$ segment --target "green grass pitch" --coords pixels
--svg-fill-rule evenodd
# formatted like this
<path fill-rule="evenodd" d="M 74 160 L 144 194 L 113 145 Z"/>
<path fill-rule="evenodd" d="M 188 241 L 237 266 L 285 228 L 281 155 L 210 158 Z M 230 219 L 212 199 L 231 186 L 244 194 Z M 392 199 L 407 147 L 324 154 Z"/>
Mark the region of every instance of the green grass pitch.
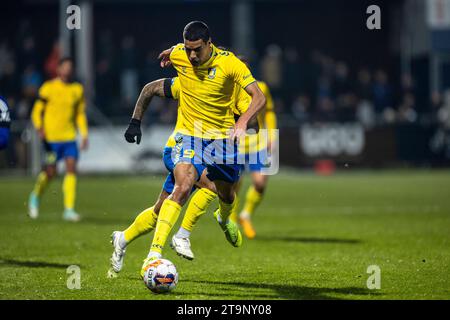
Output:
<path fill-rule="evenodd" d="M 124 229 L 141 209 L 148 207 L 158 195 L 163 178 L 159 176 L 129 177 L 83 177 L 79 178 L 77 206 L 84 219 L 78 225 L 61 221 L 62 207 L 61 180 L 54 181 L 42 201 L 40 218 L 32 222 L 26 215 L 26 200 L 34 182 L 28 178 L 0 178 L 0 299 L 450 299 L 450 171 L 386 171 L 339 173 L 331 177 L 319 177 L 309 173 L 285 171 L 271 178 L 265 199 L 255 216 L 257 239 L 245 240 L 243 246 L 237 249 L 230 246 L 212 216 L 212 207 L 200 221 L 191 238 L 196 259 L 191 262 L 178 257 L 167 245 L 164 253 L 166 258 L 174 262 L 179 272 L 179 285 L 171 294 L 157 295 L 146 289 L 138 274 L 142 260 L 147 254 L 152 234 L 140 238 L 128 247 L 124 269 L 118 279 L 107 279 L 106 275 L 112 250 L 109 237 L 112 231 Z M 68 275 L 65 271 L 69 265 L 78 265 L 81 269 L 81 290 L 68 290 L 66 283 Z M 371 265 L 378 265 L 381 271 L 381 290 L 368 290 L 366 283 L 369 276 L 366 269 Z"/>

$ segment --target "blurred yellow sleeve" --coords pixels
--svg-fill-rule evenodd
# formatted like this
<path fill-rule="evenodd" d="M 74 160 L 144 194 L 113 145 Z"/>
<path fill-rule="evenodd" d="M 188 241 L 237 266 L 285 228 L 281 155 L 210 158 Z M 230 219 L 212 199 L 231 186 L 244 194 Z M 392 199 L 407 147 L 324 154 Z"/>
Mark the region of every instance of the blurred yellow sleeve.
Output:
<path fill-rule="evenodd" d="M 48 95 L 47 94 L 47 87 L 48 87 L 46 83 L 44 83 L 39 89 L 38 95 L 38 99 L 34 103 L 31 115 L 31 119 L 34 126 L 36 130 L 40 130 L 42 128 L 43 122 L 43 114 Z"/>
<path fill-rule="evenodd" d="M 42 122 L 43 124 L 42 118 L 43 112 L 45 105 L 44 101 L 42 101 L 39 97 L 35 102 L 32 110 L 31 117 L 32 123 L 36 130 L 40 130 L 42 127 Z"/>
<path fill-rule="evenodd" d="M 276 114 L 274 110 L 274 105 L 272 97 L 268 87 L 265 83 L 259 83 L 261 88 L 263 92 L 266 97 L 266 102 L 264 119 L 266 127 L 267 130 L 277 129 L 277 119 Z M 274 132 L 270 131 L 270 135 L 269 137 L 270 141 L 273 141 L 275 136 Z"/>
<path fill-rule="evenodd" d="M 86 105 L 84 95 L 82 95 L 82 97 L 78 105 L 76 117 L 76 124 L 80 134 L 81 135 L 83 139 L 88 137 L 88 126 L 87 119 L 85 111 Z"/>

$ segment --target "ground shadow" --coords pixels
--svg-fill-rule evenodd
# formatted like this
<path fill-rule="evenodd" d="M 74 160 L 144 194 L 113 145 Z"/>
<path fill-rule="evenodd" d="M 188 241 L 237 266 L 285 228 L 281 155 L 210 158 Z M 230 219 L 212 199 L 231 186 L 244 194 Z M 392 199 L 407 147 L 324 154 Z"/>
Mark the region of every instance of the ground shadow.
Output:
<path fill-rule="evenodd" d="M 0 258 L 0 267 L 3 266 L 15 266 L 19 267 L 38 268 L 50 268 L 67 269 L 71 264 L 61 263 L 57 263 L 41 261 L 23 261 L 12 259 L 6 259 Z M 81 267 L 78 263 L 77 266 Z"/>
<path fill-rule="evenodd" d="M 291 242 L 314 243 L 324 243 L 347 244 L 359 244 L 363 242 L 358 239 L 350 239 L 334 238 L 310 237 L 288 236 L 272 236 L 263 235 L 255 237 L 254 241 L 278 241 Z"/>
<path fill-rule="evenodd" d="M 252 297 L 256 299 L 275 298 L 301 300 L 334 300 L 351 299 L 352 295 L 380 296 L 381 294 L 362 287 L 323 288 L 289 285 L 271 284 L 244 282 L 238 282 L 232 281 L 228 282 L 220 281 L 209 281 L 189 280 L 187 279 L 183 282 L 201 283 L 206 284 L 230 286 L 231 287 L 238 287 L 240 291 L 245 287 L 247 295 L 241 297 L 247 298 Z M 225 295 L 222 293 L 208 293 L 202 292 L 201 295 L 220 296 Z M 267 293 L 260 292 L 261 289 L 272 290 L 275 295 L 269 295 Z M 348 296 L 344 298 L 338 298 L 331 296 L 333 294 L 343 294 Z M 236 295 L 231 293 L 227 296 Z M 220 290 L 222 291 L 226 288 L 222 288 Z"/>

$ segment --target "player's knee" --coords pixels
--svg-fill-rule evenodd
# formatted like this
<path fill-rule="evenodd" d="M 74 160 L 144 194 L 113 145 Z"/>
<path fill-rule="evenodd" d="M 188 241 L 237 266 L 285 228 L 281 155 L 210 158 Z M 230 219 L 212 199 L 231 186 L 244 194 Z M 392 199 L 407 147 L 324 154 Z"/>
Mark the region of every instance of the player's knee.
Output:
<path fill-rule="evenodd" d="M 76 166 L 73 164 L 66 166 L 66 172 L 70 174 L 76 174 Z"/>
<path fill-rule="evenodd" d="M 162 205 L 163 201 L 158 201 L 154 206 L 153 212 L 154 211 L 156 215 L 159 215 L 160 209 Z"/>
<path fill-rule="evenodd" d="M 254 186 L 255 189 L 258 193 L 263 194 L 266 188 L 266 183 L 261 181 L 259 181 L 255 183 Z"/>
<path fill-rule="evenodd" d="M 263 194 L 266 188 L 267 183 L 267 179 L 265 176 L 258 174 L 256 174 L 252 176 L 252 183 L 254 188 L 258 193 Z"/>
<path fill-rule="evenodd" d="M 190 193 L 191 187 L 190 185 L 186 184 L 181 184 L 179 185 L 175 185 L 172 195 L 172 200 L 180 204 L 184 204 L 188 198 Z"/>
<path fill-rule="evenodd" d="M 46 175 L 49 180 L 54 178 L 56 174 L 56 168 L 52 167 L 47 167 L 45 171 Z"/>

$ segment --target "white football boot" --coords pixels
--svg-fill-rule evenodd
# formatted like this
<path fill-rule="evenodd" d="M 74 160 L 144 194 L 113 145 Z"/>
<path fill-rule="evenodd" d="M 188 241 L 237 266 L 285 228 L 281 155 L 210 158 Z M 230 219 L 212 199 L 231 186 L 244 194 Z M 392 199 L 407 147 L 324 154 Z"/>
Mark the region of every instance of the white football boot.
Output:
<path fill-rule="evenodd" d="M 114 231 L 111 236 L 111 244 L 113 245 L 114 249 L 110 260 L 111 264 L 111 268 L 108 271 L 107 277 L 109 278 L 113 278 L 117 277 L 123 266 L 123 262 L 126 251 L 126 249 L 121 247 L 120 244 L 120 237 L 122 236 L 123 232 L 118 231 Z"/>
<path fill-rule="evenodd" d="M 170 244 L 170 247 L 175 250 L 178 255 L 184 258 L 189 260 L 193 260 L 194 259 L 194 255 L 191 249 L 191 246 L 189 238 L 183 238 L 177 237 L 174 235 Z"/>

